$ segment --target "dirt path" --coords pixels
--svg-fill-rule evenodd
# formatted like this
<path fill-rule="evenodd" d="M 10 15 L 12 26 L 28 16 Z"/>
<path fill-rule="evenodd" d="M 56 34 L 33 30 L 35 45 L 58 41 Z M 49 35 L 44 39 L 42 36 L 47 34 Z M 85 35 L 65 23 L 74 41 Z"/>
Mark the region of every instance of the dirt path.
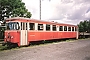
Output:
<path fill-rule="evenodd" d="M 50 44 L 37 46 L 32 47 L 28 47 L 24 48 L 26 47 L 22 48 L 13 50 L 5 51 L 0 52 L 0 60 L 90 60 L 90 39 L 86 39 L 84 40 L 80 40 L 72 42 L 62 42 Z"/>

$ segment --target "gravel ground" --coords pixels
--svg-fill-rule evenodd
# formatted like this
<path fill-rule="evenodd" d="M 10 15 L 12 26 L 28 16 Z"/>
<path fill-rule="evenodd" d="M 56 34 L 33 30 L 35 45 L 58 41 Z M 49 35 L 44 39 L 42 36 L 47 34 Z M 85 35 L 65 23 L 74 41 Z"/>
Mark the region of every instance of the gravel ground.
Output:
<path fill-rule="evenodd" d="M 90 60 L 90 39 L 87 39 L 83 40 L 78 40 L 71 42 L 64 42 L 54 43 L 42 45 L 30 47 L 25 47 L 18 49 L 3 51 L 0 52 L 0 60 Z"/>

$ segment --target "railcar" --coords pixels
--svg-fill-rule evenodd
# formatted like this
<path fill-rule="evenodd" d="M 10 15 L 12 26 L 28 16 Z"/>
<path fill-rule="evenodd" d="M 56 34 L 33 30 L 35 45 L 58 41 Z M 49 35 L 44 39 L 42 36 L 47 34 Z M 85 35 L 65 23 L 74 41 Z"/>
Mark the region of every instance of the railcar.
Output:
<path fill-rule="evenodd" d="M 11 43 L 15 43 L 19 45 L 18 46 L 30 45 L 29 44 L 30 42 L 35 41 L 47 40 L 58 39 L 70 38 L 74 38 L 78 39 L 78 26 L 73 25 L 69 24 L 58 23 L 56 22 L 51 22 L 39 20 L 26 18 L 18 17 L 14 17 L 16 18 L 10 18 L 6 19 L 6 25 L 7 27 L 5 31 L 5 38 L 4 39 L 5 43 L 9 43 L 7 42 Z"/>

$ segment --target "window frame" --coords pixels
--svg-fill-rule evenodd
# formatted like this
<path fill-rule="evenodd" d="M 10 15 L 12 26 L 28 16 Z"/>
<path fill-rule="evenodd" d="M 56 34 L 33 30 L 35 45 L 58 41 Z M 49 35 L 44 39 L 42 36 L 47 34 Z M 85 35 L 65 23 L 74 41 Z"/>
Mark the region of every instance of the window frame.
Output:
<path fill-rule="evenodd" d="M 38 27 L 38 30 L 44 30 L 44 25 L 39 23 L 37 27 Z M 42 25 L 40 26 L 40 25 Z M 39 27 L 40 27 L 40 28 Z"/>
<path fill-rule="evenodd" d="M 20 30 L 20 23 L 18 22 L 7 22 L 6 24 L 5 22 L 6 28 L 6 30 Z"/>
<path fill-rule="evenodd" d="M 46 31 L 50 31 L 51 29 L 51 25 L 50 24 L 46 24 Z M 48 28 L 49 28 L 49 29 L 48 30 Z"/>
<path fill-rule="evenodd" d="M 29 31 L 30 30 L 35 30 L 35 23 L 29 23 Z M 32 28 L 30 28 L 31 25 L 30 24 L 33 24 Z"/>
<path fill-rule="evenodd" d="M 71 31 L 71 27 L 69 25 L 68 27 L 68 31 Z M 70 28 L 70 29 L 69 30 L 69 28 Z"/>
<path fill-rule="evenodd" d="M 72 31 L 75 31 L 74 28 L 75 27 L 72 27 Z"/>
<path fill-rule="evenodd" d="M 67 31 L 67 26 L 64 26 L 64 31 Z"/>
<path fill-rule="evenodd" d="M 52 31 L 57 31 L 57 26 L 56 25 L 52 25 Z"/>
<path fill-rule="evenodd" d="M 63 26 L 59 26 L 59 31 L 63 31 Z M 61 27 L 61 28 L 60 29 L 60 27 Z"/>
<path fill-rule="evenodd" d="M 77 31 L 77 27 L 75 27 L 75 31 Z"/>

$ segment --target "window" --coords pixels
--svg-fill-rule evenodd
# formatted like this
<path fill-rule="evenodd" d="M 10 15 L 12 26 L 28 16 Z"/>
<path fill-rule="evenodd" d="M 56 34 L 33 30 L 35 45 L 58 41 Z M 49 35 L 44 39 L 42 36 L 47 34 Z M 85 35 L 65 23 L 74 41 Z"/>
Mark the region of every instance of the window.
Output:
<path fill-rule="evenodd" d="M 21 22 L 21 30 L 27 30 L 27 23 L 23 22 Z"/>
<path fill-rule="evenodd" d="M 71 31 L 71 27 L 68 27 L 68 31 Z"/>
<path fill-rule="evenodd" d="M 75 31 L 77 31 L 77 28 L 75 26 Z"/>
<path fill-rule="evenodd" d="M 67 26 L 64 26 L 64 31 L 67 31 Z"/>
<path fill-rule="evenodd" d="M 8 22 L 10 23 L 6 23 L 7 29 L 10 30 L 19 30 L 20 28 L 19 23 L 17 22 Z"/>
<path fill-rule="evenodd" d="M 29 23 L 29 30 L 35 30 L 35 24 L 33 23 Z"/>
<path fill-rule="evenodd" d="M 43 30 L 43 24 L 38 24 L 38 30 Z"/>
<path fill-rule="evenodd" d="M 74 31 L 74 27 L 72 27 L 72 31 Z"/>
<path fill-rule="evenodd" d="M 50 32 L 50 25 L 48 24 L 46 24 L 46 30 L 49 30 Z"/>
<path fill-rule="evenodd" d="M 56 25 L 53 25 L 53 31 L 56 31 Z"/>
<path fill-rule="evenodd" d="M 25 23 L 21 23 L 23 24 L 23 30 L 25 30 Z"/>
<path fill-rule="evenodd" d="M 21 30 L 27 30 L 27 23 L 23 22 L 21 22 Z"/>
<path fill-rule="evenodd" d="M 22 27 L 23 25 L 21 21 L 21 23 L 21 29 L 22 31 Z"/>
<path fill-rule="evenodd" d="M 63 31 L 63 26 L 60 26 L 59 29 L 59 31 Z"/>
<path fill-rule="evenodd" d="M 27 22 L 26 25 L 26 31 L 28 27 L 27 26 Z"/>

